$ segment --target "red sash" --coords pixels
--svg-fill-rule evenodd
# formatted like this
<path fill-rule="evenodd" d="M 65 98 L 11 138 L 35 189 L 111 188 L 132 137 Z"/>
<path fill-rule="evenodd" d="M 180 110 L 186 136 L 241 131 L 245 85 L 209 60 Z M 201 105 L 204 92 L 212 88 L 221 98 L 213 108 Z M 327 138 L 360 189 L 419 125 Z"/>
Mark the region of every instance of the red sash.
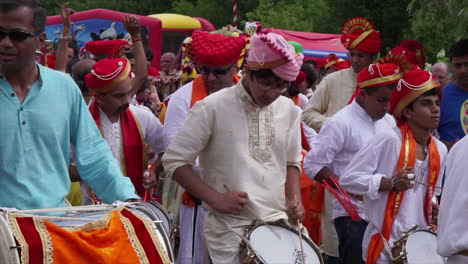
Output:
<path fill-rule="evenodd" d="M 412 132 L 408 125 L 404 124 L 401 128 L 402 136 L 402 144 L 398 164 L 396 170 L 400 170 L 406 167 L 414 167 L 416 161 L 417 145 Z M 382 234 L 387 241 L 389 240 L 392 229 L 392 227 L 397 215 L 404 196 L 404 192 L 394 193 L 396 192 L 390 192 L 388 196 L 385 212 L 385 216 L 382 228 Z M 429 185 L 435 186 L 436 185 L 440 169 L 440 156 L 435 142 L 431 135 L 428 147 L 429 151 L 429 177 L 428 181 Z M 366 262 L 368 264 L 375 264 L 377 261 L 384 246 L 381 236 L 378 234 L 374 234 L 369 244 Z M 432 199 L 435 189 L 434 187 L 428 188 L 425 201 L 425 209 L 424 213 L 428 225 L 432 225 Z"/>
<path fill-rule="evenodd" d="M 144 171 L 147 167 L 147 154 L 144 147 L 144 138 L 139 123 L 129 108 L 120 116 L 120 120 L 122 135 L 122 155 L 121 166 L 123 175 L 130 177 L 131 180 L 139 196 L 143 198 L 146 189 L 142 186 L 143 174 Z M 99 108 L 96 102 L 93 102 L 89 108 L 95 122 L 104 137 L 100 121 L 100 115 Z"/>

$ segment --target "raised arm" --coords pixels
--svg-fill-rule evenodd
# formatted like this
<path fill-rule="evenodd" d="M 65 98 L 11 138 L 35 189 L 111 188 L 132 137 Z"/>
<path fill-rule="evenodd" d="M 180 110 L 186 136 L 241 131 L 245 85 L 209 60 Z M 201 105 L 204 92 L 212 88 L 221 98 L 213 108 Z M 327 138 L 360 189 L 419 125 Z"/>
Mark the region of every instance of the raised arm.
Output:
<path fill-rule="evenodd" d="M 60 40 L 58 48 L 56 54 L 56 65 L 55 69 L 62 72 L 66 72 L 67 63 L 68 59 L 68 55 L 67 51 L 69 42 L 71 39 L 70 32 L 71 34 L 71 24 L 70 15 L 74 14 L 74 10 L 68 7 L 69 3 L 64 3 L 61 10 L 61 14 L 63 27 L 63 31 Z"/>
<path fill-rule="evenodd" d="M 141 27 L 140 22 L 138 17 L 132 15 L 130 16 L 124 16 L 123 21 L 123 25 L 130 35 L 133 45 L 133 50 L 135 61 L 135 68 L 132 69 L 135 75 L 132 79 L 132 89 L 129 96 L 133 96 L 139 89 L 143 84 L 147 77 L 148 73 L 147 62 L 145 53 L 143 45 L 141 39 Z"/>

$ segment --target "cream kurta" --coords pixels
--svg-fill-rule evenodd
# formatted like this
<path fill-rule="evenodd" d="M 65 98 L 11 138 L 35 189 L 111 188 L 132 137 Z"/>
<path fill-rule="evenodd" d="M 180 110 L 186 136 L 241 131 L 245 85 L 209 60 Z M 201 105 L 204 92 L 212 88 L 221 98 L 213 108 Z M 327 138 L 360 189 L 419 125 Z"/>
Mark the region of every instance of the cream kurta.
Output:
<path fill-rule="evenodd" d="M 402 140 L 401 132 L 399 128 L 394 128 L 394 130 L 388 131 L 375 135 L 353 158 L 347 167 L 340 179 L 340 184 L 346 191 L 363 196 L 363 203 L 369 222 L 363 240 L 363 259 L 366 260 L 368 247 L 372 236 L 381 230 L 385 216 L 385 211 L 388 198 L 388 192 L 379 192 L 380 183 L 383 177 L 389 178 L 395 175 L 400 153 Z M 415 184 L 414 188 L 406 191 L 404 196 L 397 216 L 393 224 L 392 231 L 390 237 L 389 244 L 393 246 L 393 241 L 401 237 L 402 233 L 410 229 L 413 225 L 417 224 L 422 228 L 427 227 L 427 222 L 424 215 L 424 206 L 427 188 L 419 184 Z M 415 165 L 414 172 L 416 179 L 420 182 L 428 183 L 428 173 L 429 155 L 427 155 L 426 160 L 422 161 L 417 160 Z M 438 140 L 434 139 L 440 155 L 440 172 L 438 176 L 437 186 L 441 186 L 444 165 L 447 153 L 445 145 Z M 391 263 L 384 249 L 380 255 L 377 263 Z M 440 189 L 436 189 L 435 195 L 440 195 Z"/>
<path fill-rule="evenodd" d="M 177 168 L 187 164 L 193 165 L 197 156 L 199 156 L 200 174 L 203 180 L 218 192 L 225 193 L 224 184 L 234 191 L 247 192 L 250 200 L 249 204 L 264 221 L 274 221 L 287 218 L 285 194 L 286 169 L 289 164 L 300 169 L 301 155 L 300 117 L 292 101 L 282 95 L 270 105 L 261 108 L 254 104 L 251 98 L 246 92 L 240 81 L 238 84 L 230 88 L 226 88 L 196 103 L 190 112 L 183 128 L 166 151 L 163 160 L 165 170 L 171 177 Z M 240 239 L 227 228 L 253 224 L 255 217 L 245 209 L 237 216 L 218 213 L 205 204 L 209 212 L 205 221 L 205 234 L 211 257 L 214 263 L 230 263 L 236 260 Z M 237 229 L 241 234 L 243 229 Z"/>
<path fill-rule="evenodd" d="M 468 137 L 466 136 L 452 147 L 447 158 L 445 175 L 446 177 L 438 218 L 438 252 L 443 256 L 448 257 L 448 263 L 468 263 L 468 257 L 457 253 L 468 250 L 468 208 L 467 204 L 468 200 L 468 193 L 466 189 L 468 185 L 468 176 L 467 178 L 468 164 L 466 161 L 468 154 Z"/>
<path fill-rule="evenodd" d="M 309 126 L 318 132 L 320 131 L 323 123 L 327 118 L 332 116 L 346 105 L 356 90 L 357 82 L 357 74 L 354 72 L 352 67 L 329 74 L 321 81 L 307 105 L 302 115 L 303 121 Z"/>

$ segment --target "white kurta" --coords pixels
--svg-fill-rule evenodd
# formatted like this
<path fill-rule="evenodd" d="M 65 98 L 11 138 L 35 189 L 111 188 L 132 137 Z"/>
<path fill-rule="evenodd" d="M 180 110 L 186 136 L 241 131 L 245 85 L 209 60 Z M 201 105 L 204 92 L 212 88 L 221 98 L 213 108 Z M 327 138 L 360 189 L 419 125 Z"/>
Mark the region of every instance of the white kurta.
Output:
<path fill-rule="evenodd" d="M 468 156 L 468 138 L 466 136 L 452 147 L 447 158 L 445 175 L 446 177 L 441 202 L 438 219 L 438 251 L 440 255 L 448 257 L 448 264 L 463 263 L 468 263 L 468 257 L 457 253 L 468 250 L 468 193 L 466 189 L 468 185 L 468 179 L 467 174 L 468 168 L 468 164 L 466 160 Z"/>
<path fill-rule="evenodd" d="M 352 103 L 335 114 L 334 116 L 327 120 L 318 135 L 314 137 L 311 145 L 311 149 L 305 158 L 304 163 L 304 168 L 307 174 L 310 178 L 314 178 L 319 171 L 325 167 L 329 168 L 339 177 L 340 181 L 346 167 L 351 161 L 354 156 L 376 133 L 392 129 L 396 125 L 393 117 L 387 114 L 380 120 L 374 121 L 364 109 L 354 100 Z M 333 208 L 332 219 L 344 216 L 349 216 L 347 212 L 334 196 L 332 200 Z M 349 197 L 357 209 L 361 218 L 367 219 L 366 215 L 363 208 L 362 202 L 353 197 Z"/>
<path fill-rule="evenodd" d="M 340 182 L 341 186 L 347 191 L 353 193 L 363 196 L 363 202 L 369 222 L 363 240 L 363 259 L 367 258 L 367 252 L 370 240 L 373 235 L 381 231 L 383 224 L 388 196 L 388 192 L 379 192 L 380 182 L 383 177 L 389 178 L 395 175 L 401 149 L 402 138 L 400 128 L 395 128 L 392 130 L 375 135 L 354 157 L 344 172 Z M 402 233 L 410 229 L 413 225 L 417 224 L 422 228 L 427 227 L 427 222 L 424 215 L 424 209 L 427 187 L 416 183 L 414 188 L 405 192 L 399 211 L 394 223 L 389 242 L 393 246 L 393 241 L 401 237 Z M 421 182 L 428 183 L 428 173 L 429 155 L 427 155 L 426 160 L 422 161 L 417 160 L 414 168 L 416 179 Z M 441 168 L 443 168 L 447 153 L 446 145 L 435 139 L 440 156 Z M 388 263 L 390 261 L 384 249 L 379 258 L 379 263 Z M 438 177 L 437 186 L 441 186 L 443 169 L 441 169 Z M 436 189 L 436 195 L 440 193 L 440 189 Z"/>
<path fill-rule="evenodd" d="M 346 69 L 334 72 L 328 75 L 321 81 L 307 105 L 302 116 L 303 121 L 309 126 L 318 132 L 321 128 L 325 120 L 327 119 L 346 106 L 356 89 L 357 83 L 357 75 L 352 68 Z"/>
<path fill-rule="evenodd" d="M 190 112 L 183 128 L 174 139 L 163 157 L 163 163 L 166 171 L 171 177 L 176 169 L 187 164 L 193 165 L 197 156 L 199 156 L 201 178 L 215 190 L 222 193 L 226 192 L 224 184 L 234 191 L 247 192 L 250 200 L 249 205 L 264 221 L 275 221 L 281 219 L 287 219 L 285 193 L 286 169 L 288 165 L 295 166 L 300 169 L 301 157 L 300 117 L 291 99 L 281 96 L 270 105 L 262 108 L 255 105 L 240 82 L 231 88 L 226 88 L 196 103 Z M 213 263 L 230 263 L 236 261 L 240 239 L 227 228 L 253 224 L 255 218 L 246 208 L 237 216 L 221 214 L 204 204 L 209 211 L 205 221 L 205 236 Z M 235 229 L 241 233 L 243 229 Z"/>
<path fill-rule="evenodd" d="M 163 132 L 163 126 L 150 110 L 145 107 L 140 106 L 130 105 L 130 109 L 134 115 L 141 128 L 145 142 L 150 145 L 150 146 L 156 154 L 164 151 Z M 120 167 L 122 166 L 121 159 L 122 161 L 122 134 L 120 122 L 120 117 L 117 123 L 112 123 L 104 112 L 99 107 L 101 126 L 105 139 L 115 159 L 117 160 Z M 84 195 L 83 204 L 90 204 L 91 202 L 88 196 L 88 186 L 84 183 L 82 183 L 81 188 Z"/>

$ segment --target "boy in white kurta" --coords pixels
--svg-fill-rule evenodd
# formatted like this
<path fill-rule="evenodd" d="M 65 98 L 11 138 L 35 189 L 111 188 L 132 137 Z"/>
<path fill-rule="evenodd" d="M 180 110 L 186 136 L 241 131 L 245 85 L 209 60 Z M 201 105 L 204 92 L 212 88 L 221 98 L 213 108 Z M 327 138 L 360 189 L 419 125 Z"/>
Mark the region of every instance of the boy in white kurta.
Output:
<path fill-rule="evenodd" d="M 399 239 L 403 233 L 416 224 L 423 228 L 437 223 L 433 218 L 434 206 L 431 198 L 440 192 L 435 187 L 441 185 L 441 174 L 447 151 L 446 146 L 431 135 L 431 131 L 438 126 L 440 112 L 439 107 L 440 98 L 439 83 L 427 72 L 416 68 L 404 75 L 393 94 L 391 100 L 391 112 L 398 122 L 399 127 L 379 134 L 370 140 L 367 145 L 358 152 L 345 170 L 340 181 L 341 186 L 349 192 L 363 196 L 363 202 L 369 222 L 362 242 L 363 250 L 363 259 L 368 263 L 390 263 L 391 249 L 385 245 L 393 245 L 393 241 Z M 416 183 L 410 181 L 414 179 Z"/>
<path fill-rule="evenodd" d="M 468 185 L 468 176 L 467 178 L 468 164 L 466 161 L 468 146 L 468 138 L 466 136 L 452 147 L 447 158 L 445 173 L 446 177 L 438 218 L 438 252 L 443 256 L 448 257 L 447 264 L 468 263 L 468 228 L 468 208 L 467 204 L 468 200 L 468 192 L 465 190 Z"/>
<path fill-rule="evenodd" d="M 251 227 L 256 221 L 256 217 L 244 207 L 248 205 L 264 221 L 275 221 L 288 218 L 292 221 L 301 220 L 305 214 L 300 199 L 300 170 L 301 154 L 300 117 L 292 101 L 280 95 L 297 76 L 302 60 L 302 55 L 294 56 L 294 48 L 278 35 L 270 33 L 266 35 L 256 35 L 251 40 L 251 49 L 247 61 L 246 76 L 234 87 L 224 89 L 196 103 L 190 112 L 183 128 L 175 138 L 167 150 L 163 158 L 165 170 L 186 189 L 201 199 L 208 210 L 208 214 L 205 220 L 205 237 L 212 263 L 240 263 L 239 251 L 240 237 L 230 230 L 242 235 L 246 227 Z M 197 156 L 199 157 L 200 177 L 194 173 L 192 167 Z"/>

